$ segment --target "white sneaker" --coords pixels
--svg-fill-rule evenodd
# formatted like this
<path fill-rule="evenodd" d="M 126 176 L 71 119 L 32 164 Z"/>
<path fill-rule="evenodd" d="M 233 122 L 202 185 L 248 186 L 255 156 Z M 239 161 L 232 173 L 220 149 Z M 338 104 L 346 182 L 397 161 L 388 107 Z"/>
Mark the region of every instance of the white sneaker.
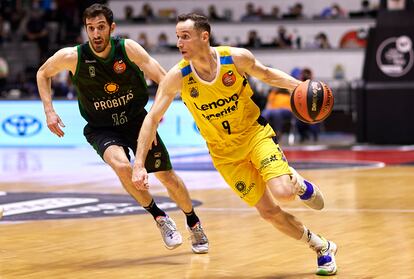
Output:
<path fill-rule="evenodd" d="M 182 244 L 182 236 L 177 230 L 175 222 L 168 216 L 158 216 L 156 219 L 156 224 L 160 231 L 166 248 L 171 250 L 174 249 Z"/>
<path fill-rule="evenodd" d="M 311 208 L 316 210 L 320 210 L 324 208 L 324 198 L 322 193 L 318 187 L 314 184 L 306 180 L 300 175 L 298 173 L 294 168 L 290 167 L 290 169 L 292 173 L 297 179 L 297 183 L 299 183 L 300 188 L 304 189 L 303 190 L 301 194 L 298 194 L 300 198 L 304 203 L 306 205 Z"/>
<path fill-rule="evenodd" d="M 187 227 L 191 235 L 192 245 L 192 251 L 196 254 L 203 254 L 208 253 L 209 245 L 208 239 L 202 227 L 200 222 L 197 222 L 196 225 L 191 228 Z"/>
<path fill-rule="evenodd" d="M 317 252 L 317 256 L 318 266 L 316 274 L 319 275 L 323 275 L 327 276 L 336 274 L 337 272 L 337 267 L 335 259 L 335 255 L 336 255 L 338 249 L 336 244 L 334 242 L 326 240 L 323 238 L 321 238 L 327 242 L 327 248 L 324 250 Z"/>

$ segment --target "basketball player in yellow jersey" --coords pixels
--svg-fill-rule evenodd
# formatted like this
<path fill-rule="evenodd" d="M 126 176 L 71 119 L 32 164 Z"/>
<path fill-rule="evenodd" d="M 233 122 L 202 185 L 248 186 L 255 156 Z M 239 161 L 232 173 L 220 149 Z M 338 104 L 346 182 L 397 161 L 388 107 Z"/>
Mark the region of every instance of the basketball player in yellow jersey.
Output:
<path fill-rule="evenodd" d="M 274 143 L 272 139 L 275 134 L 271 127 L 261 118 L 259 108 L 251 101 L 252 91 L 246 78 L 247 75 L 253 76 L 272 86 L 286 88 L 292 91 L 300 82 L 283 72 L 263 65 L 246 49 L 230 47 L 211 47 L 209 43 L 210 26 L 206 17 L 195 14 L 186 14 L 178 17 L 176 29 L 177 37 L 177 45 L 183 57 L 182 61 L 172 68 L 161 82 L 153 106 L 145 119 L 139 135 L 137 152 L 132 177 L 133 184 L 139 189 L 146 189 L 148 185 L 148 176 L 144 164 L 147 153 L 154 141 L 156 145 L 156 127 L 178 91 L 194 119 L 208 146 L 214 165 L 235 193 L 248 204 L 255 207 L 262 217 L 282 232 L 289 236 L 306 243 L 317 252 L 318 263 L 317 274 L 324 275 L 334 275 L 337 270 L 335 260 L 336 244 L 313 233 L 292 215 L 279 207 L 276 201 L 289 201 L 299 196 L 309 207 L 320 210 L 324 205 L 323 197 L 318 187 L 301 177 L 294 169 L 290 168 L 278 144 Z"/>

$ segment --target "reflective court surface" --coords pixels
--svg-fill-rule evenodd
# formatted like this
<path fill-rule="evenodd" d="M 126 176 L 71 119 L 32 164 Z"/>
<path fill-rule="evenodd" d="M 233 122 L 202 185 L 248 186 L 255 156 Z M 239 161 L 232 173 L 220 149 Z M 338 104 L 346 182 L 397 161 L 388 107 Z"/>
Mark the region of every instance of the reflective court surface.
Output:
<path fill-rule="evenodd" d="M 184 238 L 184 244 L 172 251 L 164 248 L 160 234 L 152 218 L 126 194 L 114 173 L 91 148 L 0 148 L 0 202 L 5 210 L 3 219 L 0 223 L 0 278 L 243 278 L 316 278 L 316 254 L 302 243 L 289 238 L 261 219 L 256 211 L 245 204 L 230 189 L 212 166 L 207 150 L 203 148 L 170 148 L 173 165 L 186 184 L 210 241 L 210 252 L 201 256 L 191 253 L 189 234 L 186 230 L 184 215 L 169 198 L 164 188 L 154 177 L 150 176 L 150 188 L 158 203 L 175 221 Z M 326 208 L 320 212 L 310 210 L 299 201 L 281 205 L 301 220 L 308 228 L 336 242 L 339 247 L 337 256 L 338 274 L 332 278 L 414 278 L 414 195 L 412 190 L 414 178 L 414 146 L 369 147 L 361 146 L 334 149 L 324 146 L 284 147 L 285 154 L 292 165 L 306 178 L 319 185 L 326 198 Z"/>

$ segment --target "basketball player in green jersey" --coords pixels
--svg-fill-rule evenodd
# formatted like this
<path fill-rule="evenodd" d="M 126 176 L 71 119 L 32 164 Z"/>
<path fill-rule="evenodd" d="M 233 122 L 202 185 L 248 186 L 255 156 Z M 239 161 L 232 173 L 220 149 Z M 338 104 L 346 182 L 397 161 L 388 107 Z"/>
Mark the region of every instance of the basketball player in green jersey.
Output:
<path fill-rule="evenodd" d="M 64 124 L 52 106 L 51 77 L 64 70 L 70 71 L 70 76 L 77 91 L 80 113 L 88 123 L 84 129 L 84 134 L 87 140 L 107 164 L 111 166 L 119 178 L 126 191 L 149 212 L 153 215 L 160 230 L 166 247 L 172 249 L 182 244 L 182 236 L 177 230 L 174 221 L 162 210 L 157 206 L 148 190 L 148 185 L 144 188 L 137 189 L 131 181 L 132 167 L 130 163 L 129 148 L 136 152 L 139 129 L 147 113 L 144 108 L 148 100 L 147 85 L 143 74 L 158 84 L 165 75 L 165 70 L 135 41 L 127 39 L 117 39 L 110 37 L 115 27 L 112 11 L 105 5 L 95 4 L 84 10 L 83 19 L 89 41 L 81 45 L 64 48 L 58 51 L 41 66 L 37 74 L 37 82 L 40 95 L 44 107 L 48 128 L 59 137 L 65 136 L 62 128 Z M 192 239 L 192 249 L 194 253 L 208 253 L 208 240 L 204 232 L 199 219 L 194 212 L 189 194 L 183 182 L 172 169 L 168 152 L 157 133 L 157 143 L 145 159 L 145 165 L 149 172 L 154 172 L 156 177 L 165 185 L 171 198 L 176 202 L 186 215 L 187 223 Z"/>
<path fill-rule="evenodd" d="M 272 86 L 293 89 L 301 82 L 278 70 L 267 67 L 255 59 L 252 53 L 246 49 L 222 46 L 218 47 L 211 47 L 209 42 L 210 26 L 206 17 L 194 14 L 187 14 L 179 17 L 176 27 L 177 45 L 183 57 L 182 61 L 172 68 L 161 82 L 157 92 L 157 97 L 150 111 L 146 117 L 139 135 L 138 146 L 132 179 L 138 189 L 145 189 L 148 179 L 145 161 L 147 153 L 155 138 L 157 125 L 178 91 L 182 92 L 181 97 L 192 115 L 202 135 L 206 141 L 214 165 L 235 193 L 248 204 L 255 207 L 262 217 L 282 232 L 293 238 L 307 243 L 317 254 L 318 265 L 317 274 L 332 275 L 337 271 L 335 260 L 336 244 L 313 233 L 296 218 L 279 207 L 276 201 L 289 201 L 298 196 L 310 207 L 319 210 L 324 206 L 323 196 L 318 187 L 300 176 L 294 169 L 290 167 L 279 146 L 271 139 L 276 135 L 271 127 L 261 118 L 259 109 L 251 99 L 253 93 L 246 78 L 247 74 L 253 76 Z"/>

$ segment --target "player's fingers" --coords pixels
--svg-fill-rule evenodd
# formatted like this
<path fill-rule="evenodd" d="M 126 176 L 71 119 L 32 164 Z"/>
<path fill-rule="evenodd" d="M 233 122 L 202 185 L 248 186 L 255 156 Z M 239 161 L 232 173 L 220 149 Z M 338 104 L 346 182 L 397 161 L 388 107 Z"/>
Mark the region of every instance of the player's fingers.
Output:
<path fill-rule="evenodd" d="M 58 119 L 58 123 L 60 126 L 61 127 L 65 127 L 65 125 L 61 119 L 59 117 Z"/>

